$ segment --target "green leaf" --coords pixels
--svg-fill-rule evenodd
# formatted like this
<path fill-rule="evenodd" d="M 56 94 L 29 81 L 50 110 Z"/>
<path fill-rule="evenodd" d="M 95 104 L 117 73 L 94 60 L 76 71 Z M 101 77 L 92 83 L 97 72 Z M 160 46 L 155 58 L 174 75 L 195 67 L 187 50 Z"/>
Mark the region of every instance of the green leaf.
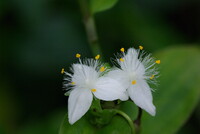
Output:
<path fill-rule="evenodd" d="M 116 4 L 118 0 L 90 0 L 90 8 L 92 13 L 95 14 L 95 13 L 103 11 L 111 8 Z"/>
<path fill-rule="evenodd" d="M 200 79 L 200 74 L 199 70 L 200 64 L 200 50 L 196 47 L 173 47 L 159 52 L 155 56 L 161 60 L 160 69 L 160 85 L 154 94 L 154 102 L 157 109 L 157 113 L 155 117 L 151 117 L 151 116 L 145 113 L 142 119 L 142 134 L 160 134 L 158 133 L 167 134 L 173 134 L 177 132 L 177 131 L 184 123 L 190 116 L 195 107 L 198 102 L 200 95 L 199 85 Z"/>
<path fill-rule="evenodd" d="M 68 121 L 68 117 L 66 113 L 66 116 L 65 116 L 63 121 L 60 127 L 59 134 L 94 134 L 95 130 L 94 126 L 92 126 L 92 124 L 88 121 L 86 116 L 83 117 L 74 124 L 72 125 L 70 125 Z"/>
<path fill-rule="evenodd" d="M 113 117 L 109 123 L 108 125 L 101 126 L 101 127 L 93 125 L 90 122 L 88 116 L 90 116 L 88 112 L 86 115 L 86 116 L 83 117 L 75 123 L 76 124 L 71 125 L 68 123 L 68 119 L 67 114 L 65 117 L 62 124 L 61 125 L 59 134 L 131 134 L 131 130 L 128 123 L 122 116 L 118 115 L 113 116 Z M 104 119 L 110 114 L 107 109 L 106 112 L 104 114 Z"/>
<path fill-rule="evenodd" d="M 115 115 L 112 119 L 110 123 L 108 124 L 110 125 L 107 125 L 100 129 L 99 128 L 97 132 L 96 130 L 96 134 L 131 134 L 131 129 L 129 125 L 125 119 L 121 116 L 117 115 Z"/>
<path fill-rule="evenodd" d="M 120 108 L 119 109 L 124 112 L 133 120 L 135 120 L 137 118 L 138 112 L 138 107 L 135 105 L 134 104 L 132 101 L 122 101 L 120 105 Z"/>

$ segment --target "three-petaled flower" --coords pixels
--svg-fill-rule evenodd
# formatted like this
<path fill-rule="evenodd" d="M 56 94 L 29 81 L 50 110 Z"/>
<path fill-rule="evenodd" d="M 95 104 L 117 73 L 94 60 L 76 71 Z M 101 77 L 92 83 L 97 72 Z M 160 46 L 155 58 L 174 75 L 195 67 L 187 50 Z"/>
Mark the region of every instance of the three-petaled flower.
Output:
<path fill-rule="evenodd" d="M 125 100 L 127 99 L 127 95 L 125 93 L 126 89 L 116 80 L 110 77 L 103 76 L 103 75 L 106 71 L 106 67 L 105 67 L 97 60 L 101 57 L 98 55 L 93 59 L 86 59 L 83 63 L 81 59 L 80 60 L 81 55 L 77 53 L 76 57 L 79 58 L 79 61 L 81 63 L 73 64 L 71 69 L 72 73 L 65 72 L 63 68 L 61 72 L 68 76 L 64 79 L 68 81 L 68 83 L 63 85 L 67 87 L 65 88 L 70 88 L 70 93 L 68 101 L 68 112 L 69 124 L 73 124 L 83 116 L 89 109 L 92 103 L 93 97 L 93 95 L 100 100 L 111 101 L 118 99 Z"/>
<path fill-rule="evenodd" d="M 156 112 L 155 107 L 152 101 L 152 96 L 151 89 L 148 83 L 156 84 L 157 83 L 155 78 L 158 77 L 158 73 L 157 68 L 153 65 L 158 64 L 160 64 L 160 60 L 156 60 L 152 58 L 150 54 L 147 55 L 144 51 L 142 51 L 143 47 L 139 45 L 139 49 L 137 50 L 133 48 L 129 48 L 126 54 L 124 48 L 120 49 L 122 53 L 117 58 L 117 65 L 119 66 L 112 70 L 108 73 L 108 77 L 113 78 L 117 80 L 127 89 L 127 93 L 128 95 L 136 105 L 143 109 L 153 116 L 154 116 Z"/>

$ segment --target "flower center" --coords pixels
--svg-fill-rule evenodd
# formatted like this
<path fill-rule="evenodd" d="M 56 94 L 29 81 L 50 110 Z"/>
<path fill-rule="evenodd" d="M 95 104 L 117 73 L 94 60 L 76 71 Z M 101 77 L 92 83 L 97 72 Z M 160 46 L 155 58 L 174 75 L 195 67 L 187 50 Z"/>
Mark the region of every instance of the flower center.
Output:
<path fill-rule="evenodd" d="M 72 85 L 75 85 L 75 82 L 71 82 Z"/>
<path fill-rule="evenodd" d="M 91 89 L 92 92 L 96 92 L 96 89 Z"/>
<path fill-rule="evenodd" d="M 137 84 L 136 83 L 136 80 L 134 80 L 130 83 L 133 85 Z"/>
<path fill-rule="evenodd" d="M 105 71 L 105 67 L 103 65 L 100 69 L 100 73 L 101 72 Z"/>

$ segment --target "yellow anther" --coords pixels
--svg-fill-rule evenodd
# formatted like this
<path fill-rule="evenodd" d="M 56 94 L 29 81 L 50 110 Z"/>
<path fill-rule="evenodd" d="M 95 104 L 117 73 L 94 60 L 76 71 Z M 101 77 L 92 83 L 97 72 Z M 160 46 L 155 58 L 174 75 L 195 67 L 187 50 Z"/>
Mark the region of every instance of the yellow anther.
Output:
<path fill-rule="evenodd" d="M 105 67 L 103 65 L 100 69 L 100 73 L 101 72 L 105 71 Z"/>
<path fill-rule="evenodd" d="M 153 75 L 149 78 L 152 80 L 153 79 L 155 75 Z"/>
<path fill-rule="evenodd" d="M 100 55 L 96 55 L 95 58 L 97 61 L 100 57 Z"/>
<path fill-rule="evenodd" d="M 64 70 L 64 68 L 62 68 L 61 73 L 62 75 L 65 71 Z"/>
<path fill-rule="evenodd" d="M 118 59 L 122 62 L 124 62 L 124 59 L 122 58 Z"/>
<path fill-rule="evenodd" d="M 162 62 L 160 60 L 156 60 L 155 63 L 160 64 Z"/>
<path fill-rule="evenodd" d="M 124 48 L 121 48 L 120 51 L 123 52 L 125 51 Z"/>
<path fill-rule="evenodd" d="M 143 50 L 143 46 L 139 46 L 139 49 L 142 50 Z"/>
<path fill-rule="evenodd" d="M 134 85 L 136 84 L 136 80 L 134 80 L 131 82 L 133 86 Z"/>
<path fill-rule="evenodd" d="M 75 85 L 75 82 L 71 82 L 72 85 Z"/>
<path fill-rule="evenodd" d="M 94 89 L 91 89 L 92 92 L 96 92 L 98 90 Z"/>
<path fill-rule="evenodd" d="M 77 53 L 76 56 L 76 58 L 80 58 L 81 56 L 81 55 Z"/>

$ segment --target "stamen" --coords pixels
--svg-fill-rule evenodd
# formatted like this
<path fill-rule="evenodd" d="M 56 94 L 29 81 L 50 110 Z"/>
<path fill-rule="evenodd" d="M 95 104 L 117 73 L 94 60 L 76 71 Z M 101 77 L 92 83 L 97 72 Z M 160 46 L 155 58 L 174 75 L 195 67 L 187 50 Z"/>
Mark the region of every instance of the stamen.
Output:
<path fill-rule="evenodd" d="M 124 62 L 124 59 L 122 58 L 118 59 L 122 62 Z"/>
<path fill-rule="evenodd" d="M 155 63 L 160 64 L 162 62 L 160 60 L 156 60 Z"/>
<path fill-rule="evenodd" d="M 125 51 L 124 48 L 121 48 L 120 51 L 123 52 Z"/>
<path fill-rule="evenodd" d="M 94 57 L 96 58 L 94 59 L 98 60 L 100 57 L 100 55 L 98 55 Z"/>
<path fill-rule="evenodd" d="M 64 74 L 65 70 L 64 72 L 64 68 L 62 68 L 61 73 L 62 74 Z"/>
<path fill-rule="evenodd" d="M 149 78 L 152 80 L 153 79 L 155 75 L 153 75 Z"/>
<path fill-rule="evenodd" d="M 98 90 L 94 89 L 91 89 L 92 92 L 96 92 Z"/>
<path fill-rule="evenodd" d="M 139 49 L 142 50 L 143 50 L 143 46 L 139 46 Z"/>
<path fill-rule="evenodd" d="M 71 82 L 72 85 L 75 85 L 75 82 Z"/>
<path fill-rule="evenodd" d="M 133 86 L 134 85 L 136 84 L 136 80 L 134 80 L 131 82 Z"/>
<path fill-rule="evenodd" d="M 100 73 L 101 72 L 105 71 L 105 67 L 103 65 L 100 69 Z"/>
<path fill-rule="evenodd" d="M 80 58 L 81 56 L 78 52 L 76 55 L 76 58 Z"/>

